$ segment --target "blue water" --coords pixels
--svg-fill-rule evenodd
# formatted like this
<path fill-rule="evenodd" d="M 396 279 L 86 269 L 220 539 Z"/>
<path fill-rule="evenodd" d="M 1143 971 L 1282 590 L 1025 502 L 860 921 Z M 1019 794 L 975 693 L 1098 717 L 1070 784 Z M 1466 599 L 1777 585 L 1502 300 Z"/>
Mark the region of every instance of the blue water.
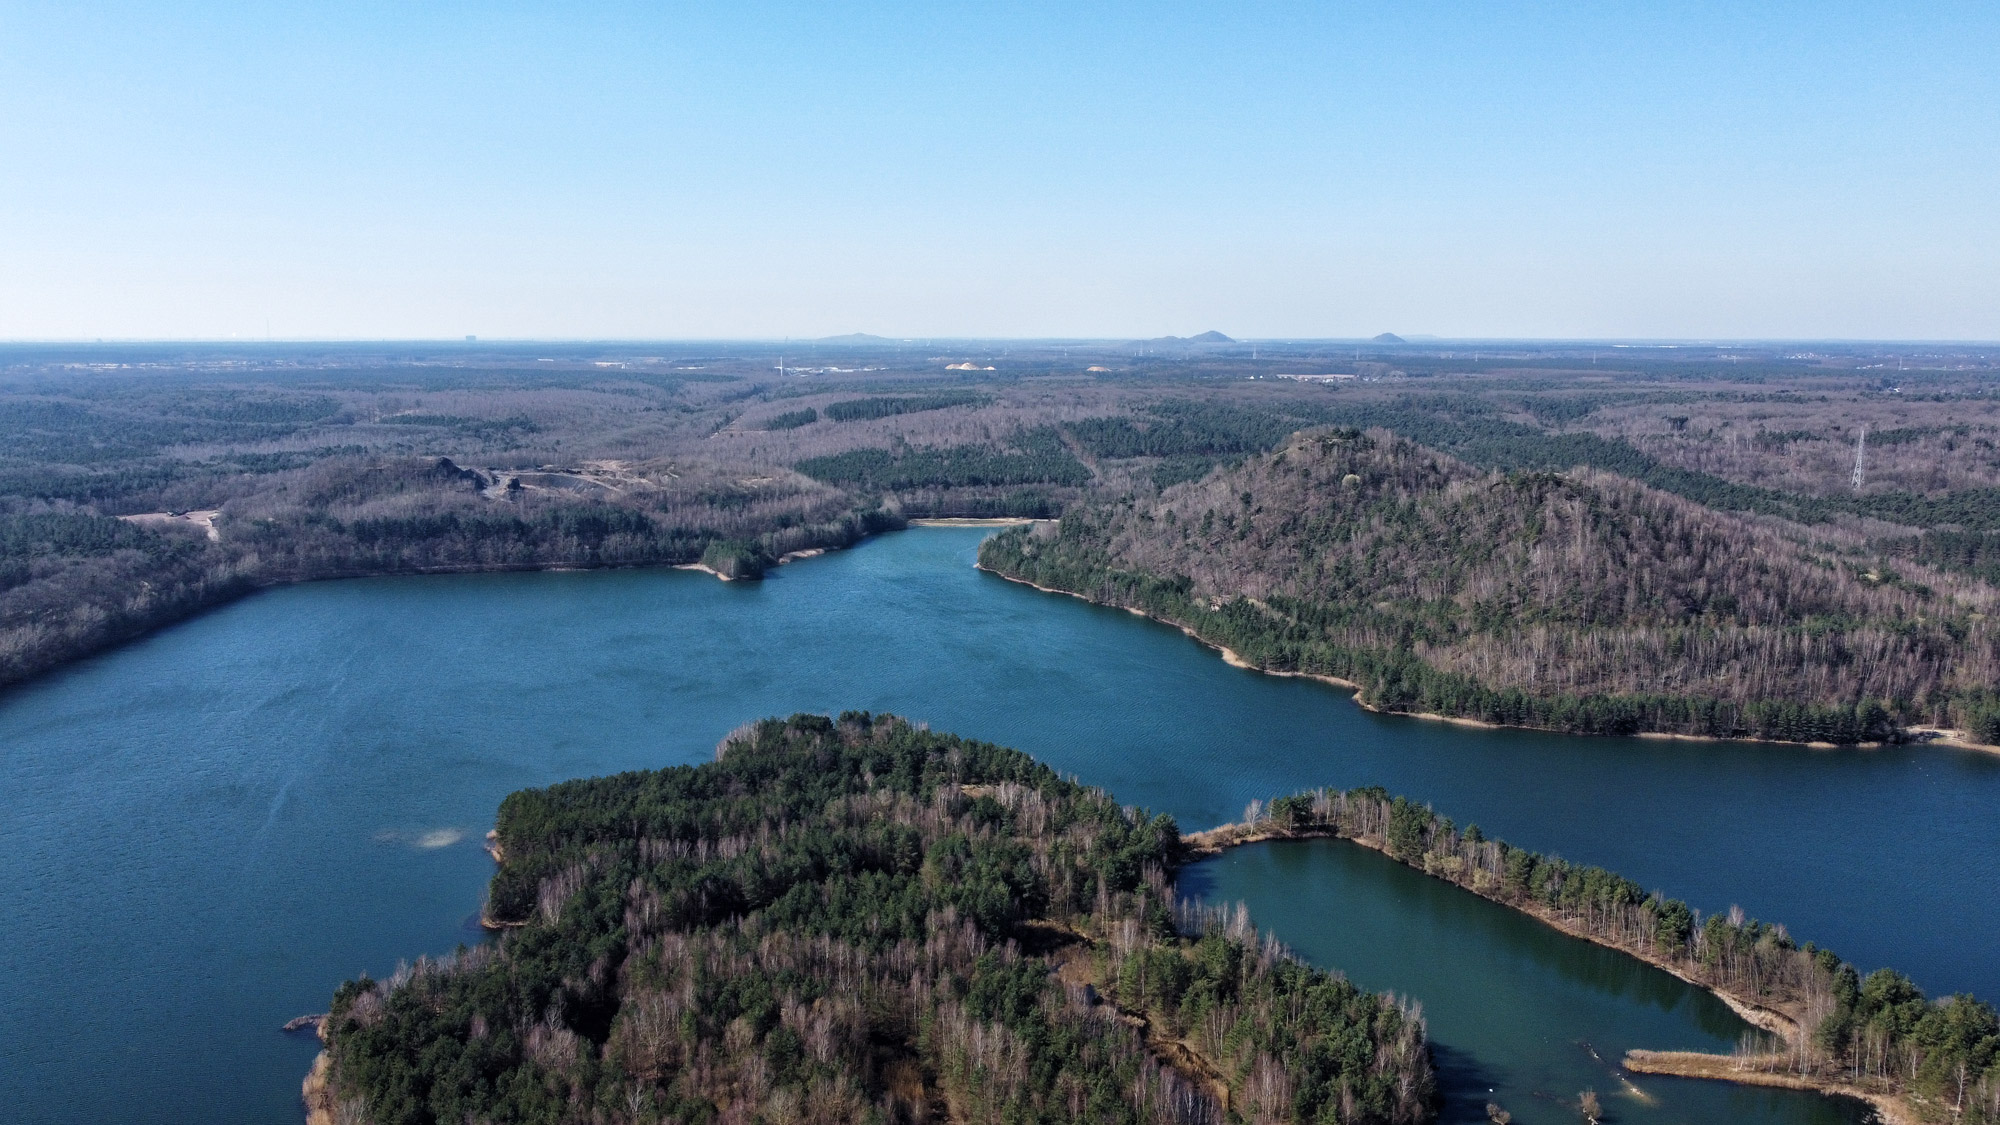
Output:
<path fill-rule="evenodd" d="M 925 528 L 785 567 L 763 584 L 723 584 L 691 571 L 618 571 L 357 580 L 271 590 L 0 696 L 0 946 L 0 1116 L 26 1122 L 295 1122 L 298 1084 L 315 1044 L 275 1030 L 289 1016 L 321 1010 L 340 979 L 480 939 L 471 924 L 491 865 L 477 845 L 504 793 L 564 778 L 707 759 L 723 734 L 749 718 L 798 710 L 885 709 L 1019 748 L 1194 828 L 1238 817 L 1246 801 L 1310 785 L 1382 784 L 1523 845 L 1607 866 L 1713 911 L 1737 902 L 1867 966 L 1897 964 L 1930 989 L 2000 995 L 2000 878 L 1994 873 L 2000 759 L 1946 750 L 1820 751 L 1759 745 L 1582 738 L 1468 729 L 1368 714 L 1325 685 L 1234 670 L 1177 632 L 1127 614 L 1037 592 L 970 569 L 981 531 Z M 1312 935 L 1274 929 L 1312 956 Z"/>
<path fill-rule="evenodd" d="M 1401 992 L 1422 1002 L 1446 1099 L 1444 1121 L 1485 1122 L 1487 1103 L 1498 1104 L 1522 1123 L 1581 1120 L 1574 1107 L 1585 1089 L 1596 1092 L 1616 1122 L 1653 1125 L 1742 1122 L 1844 1125 L 1866 1118 L 1859 1103 L 1721 1083 L 1625 1075 L 1617 1064 L 1629 1048 L 1730 1052 L 1746 1026 L 1723 1002 L 1629 956 L 1573 939 L 1516 911 L 1492 903 L 1351 843 L 1326 840 L 1273 843 L 1237 849 L 1192 868 L 1181 877 L 1181 890 L 1212 902 L 1244 901 L 1263 928 L 1288 938 L 1295 952 L 1320 965 L 1338 967 L 1363 988 Z"/>

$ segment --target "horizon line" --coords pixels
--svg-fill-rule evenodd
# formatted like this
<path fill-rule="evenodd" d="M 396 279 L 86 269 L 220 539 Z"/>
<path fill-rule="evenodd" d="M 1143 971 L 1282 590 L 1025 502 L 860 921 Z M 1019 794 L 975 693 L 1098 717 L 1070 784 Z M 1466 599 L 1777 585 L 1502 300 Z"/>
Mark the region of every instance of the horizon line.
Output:
<path fill-rule="evenodd" d="M 247 338 L 238 336 L 20 337 L 0 338 L 0 347 L 37 346 L 104 346 L 146 344 L 258 346 L 263 345 L 572 345 L 723 344 L 773 346 L 804 345 L 932 345 L 956 343 L 993 343 L 1068 346 L 1147 343 L 1169 341 L 1199 343 L 1209 347 L 1226 347 L 1232 344 L 1372 344 L 1380 347 L 1445 344 L 1560 344 L 1617 347 L 1730 347 L 1815 344 L 1858 345 L 1934 345 L 2000 347 L 2000 339 L 1965 337 L 1847 337 L 1805 336 L 1689 337 L 1440 336 L 1427 334 L 1400 335 L 1394 342 L 1359 336 L 1232 336 L 1225 344 L 1180 336 L 1005 336 L 960 335 L 890 336 L 856 333 L 815 337 L 707 336 L 538 336 L 507 337 L 463 336 L 314 336 Z"/>

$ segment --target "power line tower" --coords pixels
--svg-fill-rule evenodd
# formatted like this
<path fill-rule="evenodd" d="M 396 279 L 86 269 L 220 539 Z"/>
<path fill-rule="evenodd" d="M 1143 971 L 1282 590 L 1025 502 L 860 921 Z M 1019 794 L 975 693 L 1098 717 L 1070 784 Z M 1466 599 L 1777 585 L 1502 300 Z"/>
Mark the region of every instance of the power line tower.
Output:
<path fill-rule="evenodd" d="M 1857 494 L 1862 491 L 1865 480 L 1865 455 L 1866 425 L 1863 424 L 1858 434 L 1854 465 L 1852 473 L 1852 485 L 1854 490 Z"/>

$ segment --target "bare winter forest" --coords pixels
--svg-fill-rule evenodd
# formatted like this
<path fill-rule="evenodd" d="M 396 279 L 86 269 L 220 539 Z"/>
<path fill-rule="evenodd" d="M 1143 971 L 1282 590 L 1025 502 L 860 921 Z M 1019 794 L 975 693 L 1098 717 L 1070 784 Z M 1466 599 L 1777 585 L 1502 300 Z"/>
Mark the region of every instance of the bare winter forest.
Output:
<path fill-rule="evenodd" d="M 1057 538 L 1042 544 L 1021 535 L 994 550 L 994 563 L 1045 584 L 1106 594 L 1106 574 L 1156 575 L 1198 608 L 1240 602 L 1282 653 L 1277 664 L 1366 682 L 1373 697 L 1399 708 L 1592 730 L 1633 716 L 1601 717 L 1584 705 L 1573 720 L 1510 712 L 1511 700 L 1657 697 L 1722 703 L 1723 710 L 1644 715 L 1634 728 L 1839 741 L 1893 736 L 1889 722 L 1973 722 L 2000 673 L 2000 651 L 1987 624 L 1996 592 L 1978 578 L 1918 564 L 1890 571 L 1855 531 L 1718 511 L 1601 470 L 1578 468 L 1565 473 L 1483 471 L 1383 431 L 1315 430 L 1295 437 L 1284 449 L 1150 497 L 1073 508 Z M 1838 734 L 1770 729 L 1744 716 L 1775 701 L 1831 711 L 1876 708 Z M 1412 658 L 1411 675 L 1374 669 L 1369 656 Z"/>
<path fill-rule="evenodd" d="M 1782 696 L 1852 706 L 1878 700 L 1902 721 L 1966 717 L 1940 700 L 1982 701 L 1996 669 L 1985 619 L 2000 572 L 2000 410 L 1990 352 L 1853 346 L 1658 349 L 1552 345 L 1237 344 L 1224 339 L 1032 344 L 861 340 L 777 345 L 122 345 L 11 347 L 0 356 L 0 681 L 12 681 L 269 583 L 358 574 L 697 562 L 746 578 L 797 549 L 844 546 L 915 516 L 1087 515 L 1118 508 L 1117 558 L 1215 594 L 1281 595 L 1339 609 L 1429 606 L 1422 614 L 1342 618 L 1378 643 L 1491 688 L 1546 695 L 1688 693 L 1745 703 Z M 1386 505 L 1354 529 L 1323 523 L 1344 486 L 1268 456 L 1300 431 L 1372 433 L 1361 493 Z M 1443 562 L 1407 546 L 1416 541 L 1456 543 Z M 1408 523 L 1383 516 L 1414 504 Z"/>

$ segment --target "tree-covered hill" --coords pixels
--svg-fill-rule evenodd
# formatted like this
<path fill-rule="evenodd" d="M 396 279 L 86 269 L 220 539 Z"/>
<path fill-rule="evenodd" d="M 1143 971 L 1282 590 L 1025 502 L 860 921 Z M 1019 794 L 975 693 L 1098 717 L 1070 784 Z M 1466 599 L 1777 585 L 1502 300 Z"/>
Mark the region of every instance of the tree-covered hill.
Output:
<path fill-rule="evenodd" d="M 1581 731 L 1664 731 L 1842 742 L 1894 737 L 1903 724 L 1967 725 L 1989 741 L 2000 735 L 1989 698 L 2000 677 L 2000 651 L 1986 619 L 1995 592 L 1975 580 L 1930 574 L 1927 585 L 1825 553 L 1773 521 L 1722 513 L 1604 471 L 1490 473 L 1382 431 L 1333 430 L 1300 434 L 1279 450 L 1160 493 L 1069 509 L 1054 537 L 1015 532 L 989 542 L 981 561 L 1001 573 L 1168 617 L 1270 669 L 1314 672 L 1357 681 L 1371 705 Z"/>
<path fill-rule="evenodd" d="M 1435 1085 L 1422 1021 L 1394 1002 L 1297 962 L 1247 929 L 1177 909 L 1169 883 L 1182 854 L 1173 820 L 1126 809 L 1011 750 L 919 729 L 888 715 L 770 719 L 733 734 L 712 764 L 581 781 L 513 794 L 501 805 L 489 919 L 507 930 L 497 943 L 340 988 L 326 1024 L 328 1081 L 315 1108 L 331 1119 L 371 1123 L 880 1122 L 1422 1122 L 1434 1115 Z"/>

